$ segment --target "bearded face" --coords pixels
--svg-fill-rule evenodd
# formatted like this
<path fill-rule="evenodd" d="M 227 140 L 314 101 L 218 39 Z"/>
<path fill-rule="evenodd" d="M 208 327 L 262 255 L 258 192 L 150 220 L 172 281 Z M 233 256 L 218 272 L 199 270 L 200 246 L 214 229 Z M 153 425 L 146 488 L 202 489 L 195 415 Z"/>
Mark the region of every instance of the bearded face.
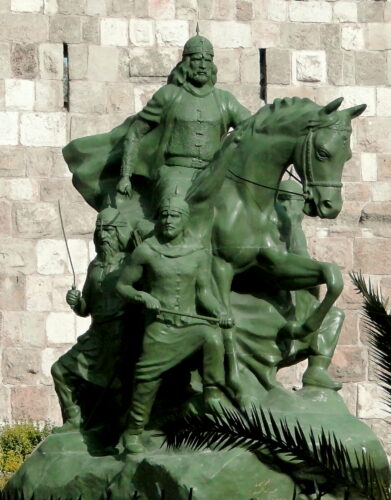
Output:
<path fill-rule="evenodd" d="M 205 55 L 208 59 L 209 57 L 211 61 L 207 61 L 207 66 L 211 65 L 211 69 L 209 73 L 208 67 L 206 68 L 207 78 L 205 78 L 205 68 L 199 68 L 201 72 L 198 72 L 197 61 L 198 56 L 202 56 L 202 54 L 195 54 L 191 56 L 187 54 L 175 67 L 171 72 L 168 78 L 167 82 L 181 87 L 187 81 L 196 86 L 201 86 L 209 82 L 213 85 L 216 85 L 217 75 L 217 68 L 213 61 L 212 56 Z M 190 59 L 195 57 L 192 65 Z"/>
<path fill-rule="evenodd" d="M 190 64 L 188 76 L 189 81 L 196 86 L 202 86 L 206 84 L 211 81 L 214 67 L 212 55 L 201 53 L 195 53 L 190 56 Z"/>
<path fill-rule="evenodd" d="M 120 248 L 118 236 L 116 227 L 103 225 L 96 228 L 94 235 L 95 250 L 99 257 L 104 261 L 105 261 L 119 252 Z"/>

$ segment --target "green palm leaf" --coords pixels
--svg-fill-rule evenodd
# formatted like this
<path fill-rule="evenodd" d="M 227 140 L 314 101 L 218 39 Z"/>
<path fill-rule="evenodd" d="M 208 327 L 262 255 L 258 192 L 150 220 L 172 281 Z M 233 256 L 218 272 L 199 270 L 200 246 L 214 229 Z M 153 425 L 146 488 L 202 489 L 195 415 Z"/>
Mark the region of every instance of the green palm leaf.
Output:
<path fill-rule="evenodd" d="M 311 428 L 307 436 L 298 421 L 292 430 L 285 419 L 277 421 L 271 413 L 267 413 L 254 407 L 249 411 L 221 408 L 221 411 L 203 415 L 188 414 L 181 419 L 167 423 L 163 430 L 165 437 L 165 443 L 170 449 L 185 446 L 195 450 L 210 448 L 221 450 L 242 447 L 257 454 L 262 460 L 262 452 L 271 454 L 276 458 L 286 457 L 284 462 L 291 461 L 296 469 L 314 470 L 316 474 L 326 479 L 328 491 L 336 486 L 346 486 L 353 491 L 358 492 L 371 500 L 391 500 L 391 496 L 388 486 L 383 479 L 378 476 L 371 460 L 364 454 L 360 457 L 356 456 L 354 466 L 345 446 L 334 435 L 326 434 L 323 430 L 317 436 Z"/>
<path fill-rule="evenodd" d="M 364 310 L 364 323 L 371 351 L 371 355 L 376 365 L 376 371 L 383 388 L 386 393 L 386 405 L 391 408 L 391 314 L 387 314 L 388 301 L 383 299 L 380 291 L 376 291 L 373 287 L 369 279 L 367 284 L 361 273 L 350 273 L 350 276 L 358 292 L 363 296 L 364 300 L 363 308 Z"/>

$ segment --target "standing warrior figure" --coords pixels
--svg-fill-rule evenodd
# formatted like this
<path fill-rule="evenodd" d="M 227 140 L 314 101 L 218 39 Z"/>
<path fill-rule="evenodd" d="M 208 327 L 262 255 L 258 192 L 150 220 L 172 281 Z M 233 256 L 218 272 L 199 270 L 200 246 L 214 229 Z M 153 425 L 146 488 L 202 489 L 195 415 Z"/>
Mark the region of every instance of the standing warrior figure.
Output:
<path fill-rule="evenodd" d="M 89 330 L 78 338 L 77 343 L 52 366 L 52 374 L 56 392 L 59 398 L 64 424 L 55 432 L 66 432 L 70 430 L 80 428 L 88 415 L 82 415 L 78 392 L 82 380 L 104 388 L 115 383 L 114 378 L 122 352 L 124 300 L 115 293 L 115 289 L 119 274 L 119 269 L 125 257 L 125 250 L 129 240 L 130 228 L 117 209 L 109 207 L 98 214 L 94 236 L 94 241 L 97 255 L 88 268 L 86 281 L 82 293 L 77 289 L 68 290 L 66 297 L 67 303 L 78 316 L 84 317 L 91 316 L 92 322 Z"/>
<path fill-rule="evenodd" d="M 129 415 L 128 426 L 123 436 L 125 448 L 132 453 L 143 452 L 143 446 L 140 440 L 140 436 L 148 420 L 157 391 L 161 383 L 163 374 L 199 350 L 203 350 L 203 373 L 204 399 L 206 407 L 218 407 L 222 397 L 221 388 L 225 386 L 224 363 L 224 347 L 220 329 L 203 319 L 197 319 L 197 305 L 219 319 L 219 327 L 224 328 L 231 328 L 234 321 L 224 313 L 221 306 L 211 292 L 209 280 L 210 272 L 210 256 L 206 249 L 186 234 L 189 216 L 188 204 L 179 195 L 170 198 L 161 205 L 155 229 L 155 234 L 139 245 L 125 263 L 116 289 L 124 300 L 143 304 L 146 309 L 146 325 L 141 356 L 135 367 L 135 386 Z M 142 279 L 145 291 L 137 290 L 133 285 Z"/>
<path fill-rule="evenodd" d="M 125 139 L 120 181 L 117 188 L 121 194 L 131 193 L 131 175 L 137 171 L 137 163 L 141 139 L 158 126 L 160 137 L 157 154 L 154 159 L 157 170 L 154 174 L 157 178 L 160 201 L 174 194 L 175 189 L 179 188 L 179 192 L 183 198 L 198 171 L 205 168 L 212 159 L 219 148 L 222 137 L 227 133 L 230 127 L 234 127 L 250 116 L 250 112 L 238 102 L 231 93 L 215 88 L 217 69 L 213 61 L 214 52 L 212 44 L 204 37 L 199 35 L 197 25 L 197 35 L 189 39 L 184 46 L 182 61 L 174 68 L 168 78 L 168 84 L 157 91 L 130 126 Z"/>
<path fill-rule="evenodd" d="M 294 340 L 288 338 L 286 350 L 289 354 L 286 361 L 292 362 L 293 358 L 297 363 L 303 359 L 308 359 L 308 366 L 303 376 L 303 386 L 309 386 L 322 387 L 338 391 L 342 388 L 342 384 L 330 376 L 328 372 L 344 320 L 344 314 L 342 310 L 333 306 L 327 314 L 318 330 L 309 333 L 306 337 Z M 307 246 L 307 241 L 302 226 L 304 215 L 304 202 L 302 186 L 292 180 L 287 180 L 282 182 L 280 186 L 283 190 L 278 195 L 276 203 L 276 210 L 279 216 L 281 236 L 285 239 L 289 253 L 310 257 Z M 296 316 L 302 321 L 309 317 L 319 304 L 319 286 L 311 289 L 297 290 L 293 292 L 296 310 Z"/>

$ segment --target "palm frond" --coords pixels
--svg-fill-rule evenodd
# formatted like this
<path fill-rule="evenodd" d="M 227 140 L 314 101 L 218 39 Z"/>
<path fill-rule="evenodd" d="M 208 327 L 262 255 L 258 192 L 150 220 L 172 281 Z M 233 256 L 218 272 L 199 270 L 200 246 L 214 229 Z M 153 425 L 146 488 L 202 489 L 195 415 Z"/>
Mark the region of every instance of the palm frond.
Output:
<path fill-rule="evenodd" d="M 391 314 L 387 313 L 388 301 L 383 299 L 380 291 L 376 291 L 369 279 L 367 284 L 361 273 L 357 273 L 351 272 L 350 276 L 358 292 L 363 296 L 364 300 L 363 308 L 364 310 L 364 322 L 365 330 L 368 336 L 368 341 L 370 346 L 371 356 L 375 363 L 377 375 L 386 393 L 386 405 L 391 408 Z"/>
<path fill-rule="evenodd" d="M 315 470 L 325 478 L 329 485 L 347 487 L 366 496 L 371 500 L 391 500 L 391 495 L 388 485 L 377 473 L 371 460 L 365 455 L 355 457 L 354 466 L 345 446 L 332 434 L 327 434 L 323 429 L 318 436 L 312 429 L 306 434 L 298 421 L 292 428 L 285 419 L 277 421 L 270 412 L 266 414 L 263 410 L 253 407 L 249 411 L 221 408 L 220 412 L 202 415 L 189 414 L 178 420 L 167 423 L 163 430 L 167 447 L 174 448 L 185 446 L 195 450 L 210 448 L 218 450 L 228 450 L 238 447 L 254 452 L 266 451 L 275 456 L 283 454 L 287 461 L 294 462 L 306 470 Z"/>

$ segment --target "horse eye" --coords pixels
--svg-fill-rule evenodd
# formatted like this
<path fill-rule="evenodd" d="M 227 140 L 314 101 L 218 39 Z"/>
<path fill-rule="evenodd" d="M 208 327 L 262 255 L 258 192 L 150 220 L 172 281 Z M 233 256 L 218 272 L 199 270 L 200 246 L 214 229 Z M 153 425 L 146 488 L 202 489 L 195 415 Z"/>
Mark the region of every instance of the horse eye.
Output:
<path fill-rule="evenodd" d="M 330 155 L 329 154 L 326 150 L 321 149 L 316 151 L 316 156 L 318 160 L 322 161 L 328 159 Z"/>

